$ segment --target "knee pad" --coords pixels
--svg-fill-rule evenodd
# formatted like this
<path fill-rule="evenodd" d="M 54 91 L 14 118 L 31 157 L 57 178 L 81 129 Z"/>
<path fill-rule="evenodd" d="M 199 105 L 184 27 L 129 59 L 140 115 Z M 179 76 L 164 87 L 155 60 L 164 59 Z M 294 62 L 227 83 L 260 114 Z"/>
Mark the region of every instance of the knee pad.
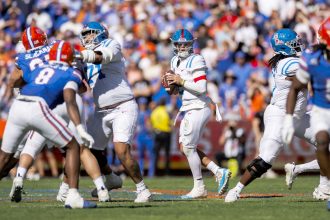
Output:
<path fill-rule="evenodd" d="M 258 157 L 259 158 L 254 159 L 247 167 L 247 169 L 250 173 L 252 177 L 257 178 L 261 177 L 261 175 L 267 172 L 267 170 L 271 168 L 273 166 L 270 164 L 266 163 L 263 159 Z"/>
<path fill-rule="evenodd" d="M 184 146 L 183 145 L 183 149 L 182 149 L 184 154 L 185 154 L 186 157 L 188 157 L 193 154 L 196 150 L 195 148 L 191 148 Z"/>
<path fill-rule="evenodd" d="M 91 149 L 90 150 L 93 154 L 97 160 L 99 165 L 101 169 L 105 166 L 107 165 L 107 158 L 105 152 L 106 151 Z"/>

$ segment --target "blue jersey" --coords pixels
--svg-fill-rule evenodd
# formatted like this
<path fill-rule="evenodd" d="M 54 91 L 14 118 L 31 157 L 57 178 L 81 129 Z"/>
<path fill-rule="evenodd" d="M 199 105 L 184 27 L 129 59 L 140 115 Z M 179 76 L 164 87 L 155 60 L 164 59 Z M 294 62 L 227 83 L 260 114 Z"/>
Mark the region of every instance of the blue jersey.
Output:
<path fill-rule="evenodd" d="M 23 71 L 24 74 L 27 74 L 34 70 L 35 68 L 48 62 L 48 54 L 52 45 L 46 45 L 34 50 L 19 54 L 16 58 L 16 65 L 19 69 Z"/>
<path fill-rule="evenodd" d="M 314 95 L 311 98 L 314 105 L 324 108 L 330 108 L 330 64 L 325 58 L 320 50 L 315 51 L 307 51 L 303 53 L 302 58 L 300 64 L 301 69 L 308 74 L 309 79 L 311 83 Z"/>
<path fill-rule="evenodd" d="M 57 64 L 47 64 L 38 67 L 28 74 L 23 74 L 23 79 L 27 84 L 21 88 L 21 95 L 31 96 L 35 96 L 43 98 L 51 109 L 64 102 L 63 95 L 63 90 L 67 83 L 71 81 L 75 82 L 79 87 L 82 80 L 80 72 L 76 70 L 69 66 L 61 64 Z"/>

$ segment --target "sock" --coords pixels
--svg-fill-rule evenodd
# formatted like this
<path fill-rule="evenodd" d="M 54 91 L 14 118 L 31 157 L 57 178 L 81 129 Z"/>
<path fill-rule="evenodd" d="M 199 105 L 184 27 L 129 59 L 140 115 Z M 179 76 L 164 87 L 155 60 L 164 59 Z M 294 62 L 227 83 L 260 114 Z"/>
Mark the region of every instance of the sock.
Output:
<path fill-rule="evenodd" d="M 69 185 L 67 183 L 63 182 L 62 182 L 60 186 L 61 190 L 62 188 L 65 189 L 69 189 Z"/>
<path fill-rule="evenodd" d="M 197 187 L 204 186 L 203 180 L 202 177 L 201 165 L 201 161 L 198 155 L 197 151 L 195 151 L 191 153 L 187 156 L 187 159 L 193 176 L 194 182 L 194 187 Z"/>
<path fill-rule="evenodd" d="M 17 170 L 16 177 L 20 177 L 24 178 L 26 174 L 27 170 L 28 169 L 18 166 Z"/>
<path fill-rule="evenodd" d="M 105 189 L 106 188 L 103 180 L 102 176 L 100 176 L 95 179 L 93 181 L 97 189 L 98 190 Z"/>
<path fill-rule="evenodd" d="M 77 194 L 78 192 L 77 188 L 70 188 L 68 192 L 68 194 Z"/>
<path fill-rule="evenodd" d="M 235 189 L 238 193 L 242 193 L 241 192 L 245 186 L 240 182 L 239 181 L 235 187 Z"/>
<path fill-rule="evenodd" d="M 320 175 L 320 184 L 318 185 L 323 186 L 327 186 L 329 183 L 329 181 L 327 177 L 325 176 Z"/>
<path fill-rule="evenodd" d="M 218 169 L 219 169 L 221 168 L 212 161 L 207 165 L 207 169 L 211 171 L 214 175 L 217 173 Z"/>
<path fill-rule="evenodd" d="M 318 163 L 317 160 L 313 160 L 313 161 L 307 163 L 296 165 L 295 170 L 294 172 L 299 174 L 305 172 L 314 171 L 318 171 L 320 168 Z"/>
<path fill-rule="evenodd" d="M 140 192 L 146 189 L 146 186 L 143 180 L 139 183 L 137 185 L 136 183 L 137 192 Z"/>

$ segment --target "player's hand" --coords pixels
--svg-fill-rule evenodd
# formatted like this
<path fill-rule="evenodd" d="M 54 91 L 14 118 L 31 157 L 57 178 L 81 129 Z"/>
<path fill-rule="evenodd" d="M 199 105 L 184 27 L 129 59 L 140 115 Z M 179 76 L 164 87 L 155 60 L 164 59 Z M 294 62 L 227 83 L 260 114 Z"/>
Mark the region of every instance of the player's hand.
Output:
<path fill-rule="evenodd" d="M 94 144 L 94 140 L 92 136 L 86 132 L 82 124 L 79 124 L 76 128 L 85 146 L 89 146 L 87 147 L 92 148 L 93 144 Z"/>
<path fill-rule="evenodd" d="M 171 75 L 167 75 L 167 80 L 169 84 L 170 85 L 174 84 L 180 86 L 182 86 L 183 82 L 184 82 L 182 78 L 181 79 L 180 75 L 176 74 L 169 74 Z"/>
<path fill-rule="evenodd" d="M 293 137 L 294 131 L 293 119 L 293 115 L 289 114 L 286 114 L 284 118 L 282 131 L 281 136 L 282 134 L 282 139 L 283 143 L 287 145 L 291 143 Z"/>

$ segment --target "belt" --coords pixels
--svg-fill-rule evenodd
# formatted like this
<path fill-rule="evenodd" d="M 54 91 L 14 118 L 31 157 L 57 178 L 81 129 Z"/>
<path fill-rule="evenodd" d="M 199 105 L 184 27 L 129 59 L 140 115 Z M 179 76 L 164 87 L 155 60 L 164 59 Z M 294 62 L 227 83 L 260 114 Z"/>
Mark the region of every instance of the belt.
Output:
<path fill-rule="evenodd" d="M 109 110 L 109 109 L 113 109 L 124 103 L 135 99 L 133 98 L 123 101 L 110 105 L 100 108 L 98 108 L 98 111 Z"/>

